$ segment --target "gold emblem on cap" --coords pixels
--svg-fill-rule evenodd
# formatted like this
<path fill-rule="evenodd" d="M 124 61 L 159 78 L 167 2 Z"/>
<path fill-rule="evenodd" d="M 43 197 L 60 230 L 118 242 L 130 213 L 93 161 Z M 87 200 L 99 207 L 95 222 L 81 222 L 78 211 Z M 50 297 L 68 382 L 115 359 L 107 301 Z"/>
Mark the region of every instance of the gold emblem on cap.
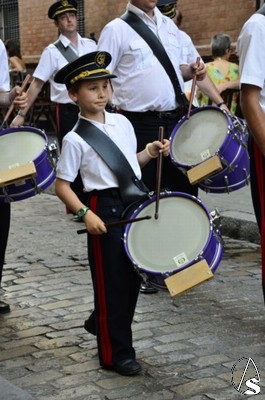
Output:
<path fill-rule="evenodd" d="M 106 54 L 104 52 L 100 52 L 96 55 L 95 62 L 98 66 L 104 66 L 105 64 Z"/>
<path fill-rule="evenodd" d="M 63 5 L 61 6 L 68 6 L 69 4 L 70 3 L 66 0 L 62 0 L 61 4 Z"/>
<path fill-rule="evenodd" d="M 74 84 L 76 82 L 80 80 L 83 80 L 87 78 L 96 74 L 104 73 L 105 74 L 110 74 L 110 71 L 105 69 L 98 69 L 94 70 L 87 70 L 83 71 L 79 74 L 71 79 L 70 80 L 70 84 Z M 104 79 L 104 75 L 103 74 L 102 79 Z"/>
<path fill-rule="evenodd" d="M 161 7 L 162 11 L 163 14 L 167 16 L 168 15 L 169 15 L 174 12 L 175 12 L 176 8 L 176 4 L 166 4 Z"/>

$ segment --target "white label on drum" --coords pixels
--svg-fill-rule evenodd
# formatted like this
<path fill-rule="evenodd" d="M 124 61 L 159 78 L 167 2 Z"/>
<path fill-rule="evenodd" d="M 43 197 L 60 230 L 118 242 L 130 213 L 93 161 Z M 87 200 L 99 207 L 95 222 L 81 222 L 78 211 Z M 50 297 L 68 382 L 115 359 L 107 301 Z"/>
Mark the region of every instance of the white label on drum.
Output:
<path fill-rule="evenodd" d="M 187 262 L 188 264 L 188 259 L 185 253 L 180 253 L 180 254 L 174 257 L 173 259 L 175 263 L 178 266 L 176 267 L 180 267 L 186 264 Z"/>
<path fill-rule="evenodd" d="M 204 151 L 200 153 L 201 159 L 204 160 L 209 159 L 207 158 L 211 157 L 211 154 L 209 149 L 208 149 L 204 150 Z"/>

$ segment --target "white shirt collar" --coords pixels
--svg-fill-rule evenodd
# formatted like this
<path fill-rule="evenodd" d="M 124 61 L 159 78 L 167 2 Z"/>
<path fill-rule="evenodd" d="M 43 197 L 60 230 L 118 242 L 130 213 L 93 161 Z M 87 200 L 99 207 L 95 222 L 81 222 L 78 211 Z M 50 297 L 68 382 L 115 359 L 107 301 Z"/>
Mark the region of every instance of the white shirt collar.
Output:
<path fill-rule="evenodd" d="M 61 41 L 65 48 L 69 46 L 70 44 L 71 46 L 71 42 L 68 38 L 62 34 L 60 34 L 59 39 Z M 78 41 L 77 44 L 78 42 L 78 48 L 79 46 L 81 36 L 77 33 L 77 37 Z"/>
<path fill-rule="evenodd" d="M 127 11 L 130 11 L 137 15 L 140 18 L 145 22 L 148 24 L 150 22 L 157 25 L 158 28 L 162 23 L 162 15 L 158 8 L 156 6 L 154 9 L 154 18 L 149 17 L 144 11 L 140 9 L 133 5 L 129 2 L 127 5 Z"/>
<path fill-rule="evenodd" d="M 113 119 L 112 113 L 107 112 L 104 110 L 105 119 L 105 123 L 103 124 L 100 123 L 96 121 L 89 119 L 88 119 L 84 117 L 79 113 L 79 118 L 82 119 L 86 120 L 94 124 L 99 126 L 106 125 L 116 125 L 116 121 L 114 117 Z"/>

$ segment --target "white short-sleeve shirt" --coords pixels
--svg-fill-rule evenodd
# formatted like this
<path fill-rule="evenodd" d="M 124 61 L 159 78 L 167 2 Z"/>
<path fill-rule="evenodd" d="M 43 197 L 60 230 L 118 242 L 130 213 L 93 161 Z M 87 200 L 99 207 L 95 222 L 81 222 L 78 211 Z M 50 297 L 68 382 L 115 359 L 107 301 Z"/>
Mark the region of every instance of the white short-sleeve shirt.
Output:
<path fill-rule="evenodd" d="M 0 38 L 0 91 L 2 91 L 6 92 L 10 90 L 10 77 L 9 72 L 8 59 L 6 49 L 4 44 Z"/>
<path fill-rule="evenodd" d="M 68 63 L 68 62 L 54 44 L 49 44 L 44 50 L 42 54 L 38 64 L 32 76 L 45 82 L 49 80 L 51 93 L 50 92 L 51 101 L 62 104 L 69 103 L 73 103 L 69 96 L 65 85 L 56 83 L 54 81 L 54 77 L 57 72 Z M 70 46 L 73 51 L 79 56 L 83 55 L 90 52 L 96 51 L 97 46 L 95 42 L 91 39 L 83 38 L 78 34 L 78 45 L 76 49 L 71 43 L 68 38 L 61 34 L 59 38 L 65 47 Z"/>
<path fill-rule="evenodd" d="M 113 103 L 122 109 L 135 112 L 142 112 L 150 110 L 161 111 L 166 111 L 176 109 L 175 93 L 171 82 L 166 72 L 144 39 L 143 39 L 125 22 L 121 18 L 116 18 L 105 26 L 101 33 L 98 43 L 98 50 L 107 51 L 112 55 L 112 60 L 108 68 L 118 77 L 112 83 L 114 91 L 113 99 Z M 157 36 L 162 43 L 171 61 L 175 68 L 182 90 L 184 90 L 184 83 L 180 67 L 181 64 L 186 64 L 192 54 L 195 58 L 192 62 L 196 62 L 196 56 L 199 56 L 188 35 L 178 29 L 172 20 L 162 15 L 160 11 L 156 8 L 154 10 L 155 14 L 153 19 L 139 9 L 128 3 L 127 9 L 138 15 Z"/>
<path fill-rule="evenodd" d="M 261 92 L 260 103 L 265 113 L 265 47 L 263 44 L 265 41 L 265 16 L 257 13 L 251 16 L 249 19 L 244 25 L 240 33 L 237 44 L 237 49 L 239 57 L 240 84 L 249 84 L 254 85 L 262 89 Z"/>
<path fill-rule="evenodd" d="M 116 177 L 106 164 L 90 145 L 75 132 L 71 130 L 63 139 L 62 149 L 57 166 L 57 177 L 72 183 L 77 175 L 79 168 L 84 187 L 84 191 L 101 190 L 109 188 L 114 188 L 118 187 L 118 182 Z M 136 176 L 141 179 L 141 172 L 136 153 L 137 145 L 134 130 L 131 124 L 127 118 L 120 114 L 105 112 L 105 123 L 101 124 L 92 120 L 87 120 L 95 125 L 113 140 L 128 160 Z"/>

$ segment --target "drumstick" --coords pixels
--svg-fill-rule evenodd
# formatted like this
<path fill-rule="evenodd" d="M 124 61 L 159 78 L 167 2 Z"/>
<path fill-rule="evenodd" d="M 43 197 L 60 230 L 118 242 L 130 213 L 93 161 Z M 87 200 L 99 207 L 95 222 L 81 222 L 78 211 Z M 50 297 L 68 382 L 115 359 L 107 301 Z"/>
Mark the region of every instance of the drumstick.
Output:
<path fill-rule="evenodd" d="M 158 219 L 159 202 L 160 196 L 161 179 L 162 169 L 162 162 L 163 156 L 162 152 L 159 152 L 157 164 L 156 186 L 156 198 L 155 215 L 155 219 Z M 159 138 L 158 140 L 162 143 L 163 143 L 164 131 L 164 127 L 160 126 L 159 129 Z"/>
<path fill-rule="evenodd" d="M 0 127 L 1 130 L 3 126 L 7 121 L 14 108 L 14 101 L 17 96 L 16 96 L 12 102 L 6 114 Z M 21 86 L 21 93 L 23 92 L 31 77 L 30 73 L 29 75 L 28 73 L 24 80 Z"/>
<path fill-rule="evenodd" d="M 131 219 L 126 219 L 112 222 L 108 223 L 105 224 L 106 227 L 109 228 L 121 225 L 128 224 L 144 220 L 148 220 L 152 218 L 151 216 L 144 216 L 146 217 L 142 217 Z M 87 229 L 80 229 L 82 230 L 78 230 L 77 233 L 80 234 L 86 233 L 88 232 Z"/>
<path fill-rule="evenodd" d="M 195 74 L 193 78 L 192 85 L 190 99 L 189 106 L 188 110 L 187 119 L 189 119 L 192 105 L 195 92 L 196 84 L 196 82 L 197 78 Z M 197 66 L 199 66 L 200 61 L 200 57 L 198 57 L 196 61 Z"/>

